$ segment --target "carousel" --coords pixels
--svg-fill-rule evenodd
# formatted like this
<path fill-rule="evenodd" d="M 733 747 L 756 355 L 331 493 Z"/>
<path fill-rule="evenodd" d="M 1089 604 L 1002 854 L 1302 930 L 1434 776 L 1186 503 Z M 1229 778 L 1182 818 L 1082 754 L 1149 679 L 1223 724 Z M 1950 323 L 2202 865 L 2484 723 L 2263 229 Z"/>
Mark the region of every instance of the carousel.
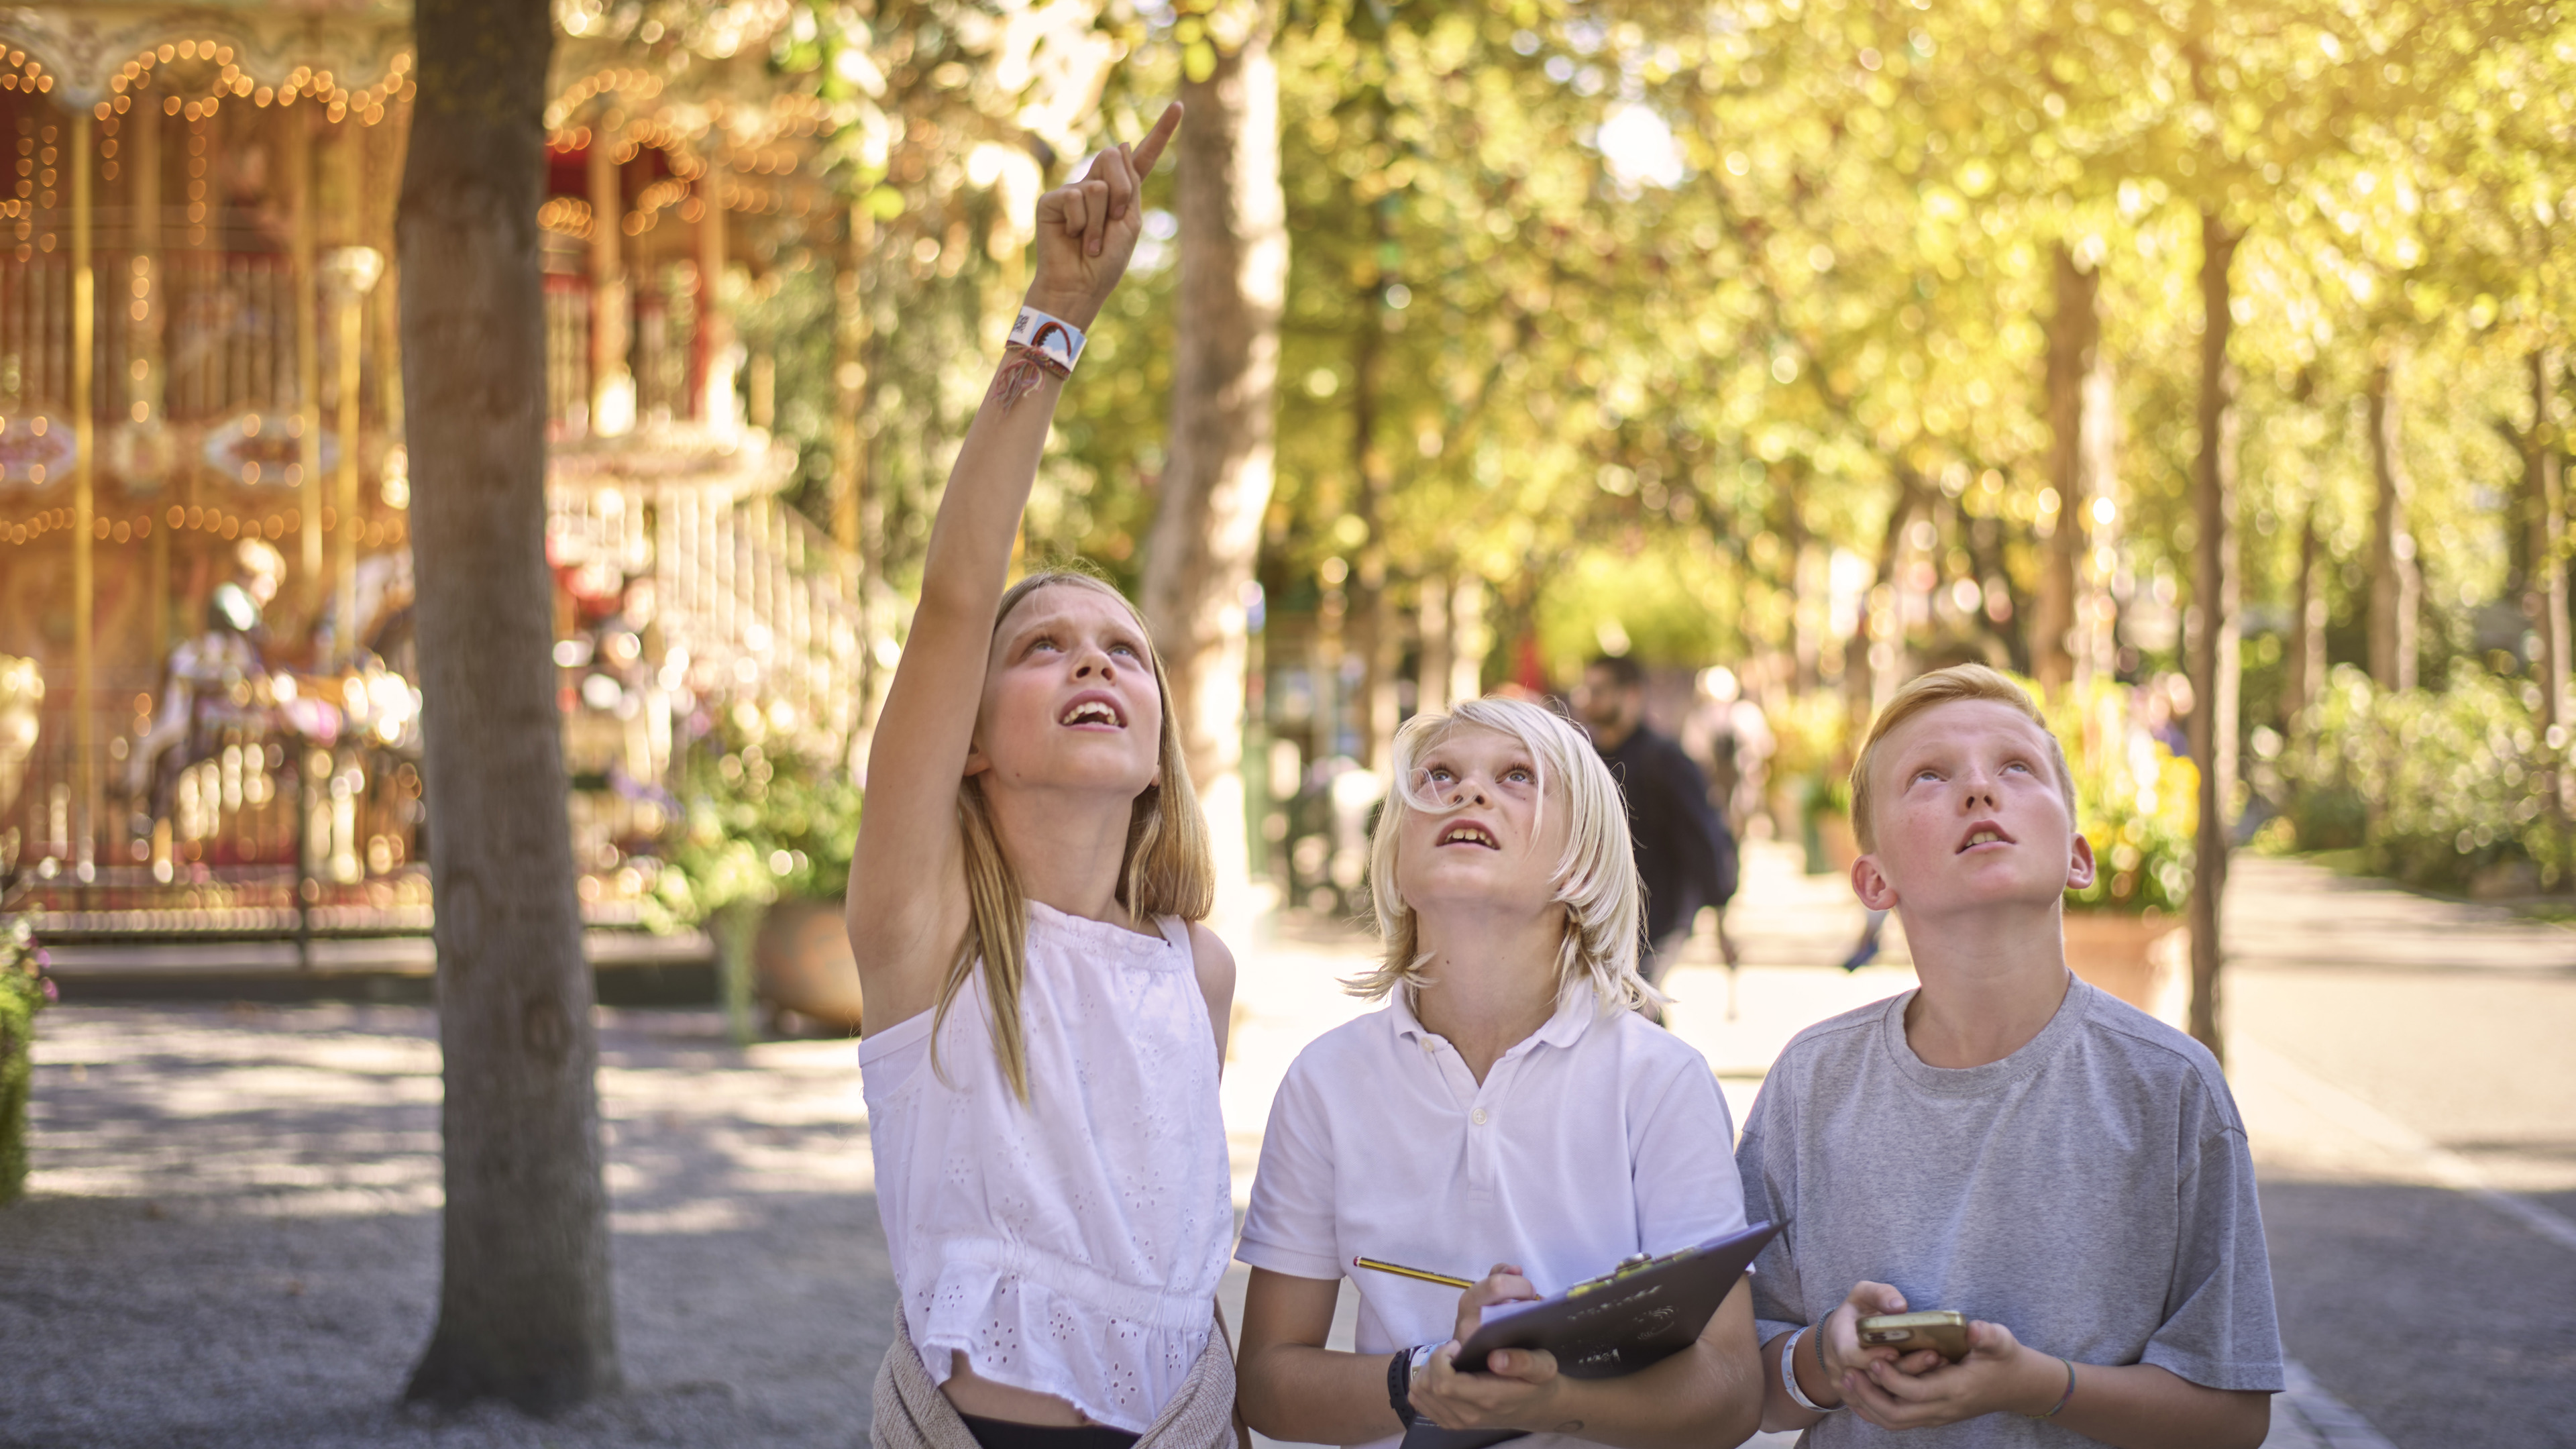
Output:
<path fill-rule="evenodd" d="M 408 6 L 361 2 L 192 8 L 86 3 L 0 9 L 0 137 L 16 164 L 0 203 L 0 880 L 51 936 L 421 930 L 428 922 L 399 352 L 392 233 L 413 83 Z M 831 119 L 816 103 L 765 96 L 756 62 L 714 63 L 644 44 L 563 37 L 557 55 L 544 226 L 551 433 L 549 556 L 557 576 L 557 652 L 585 911 L 599 924 L 632 919 L 666 815 L 675 729 L 731 699 L 756 699 L 817 729 L 844 729 L 868 643 L 843 558 L 775 495 L 796 459 L 745 420 L 722 279 L 757 267 L 763 239 L 829 205 L 800 171 Z"/>

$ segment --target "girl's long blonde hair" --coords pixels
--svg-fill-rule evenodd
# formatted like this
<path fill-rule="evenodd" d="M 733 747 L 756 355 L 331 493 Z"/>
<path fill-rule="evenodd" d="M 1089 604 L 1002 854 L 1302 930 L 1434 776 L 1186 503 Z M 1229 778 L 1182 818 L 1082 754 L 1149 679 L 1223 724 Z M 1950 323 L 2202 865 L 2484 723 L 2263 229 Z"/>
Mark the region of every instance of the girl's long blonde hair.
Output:
<path fill-rule="evenodd" d="M 1137 918 L 1176 915 L 1191 922 L 1206 918 L 1214 904 L 1215 876 L 1207 830 L 1190 780 L 1165 670 L 1140 614 L 1113 586 L 1088 574 L 1061 568 L 1032 572 L 1005 592 L 996 611 L 996 635 L 1018 605 L 1041 587 L 1064 586 L 1094 589 L 1125 606 L 1145 639 L 1162 713 L 1158 776 L 1133 804 L 1116 898 Z M 959 782 L 958 812 L 970 913 L 969 925 L 940 991 L 932 1028 L 933 1053 L 944 1018 L 980 960 L 989 1011 L 988 1025 L 997 1057 L 1018 1099 L 1029 1100 L 1025 1039 L 1020 1003 L 1026 971 L 1027 903 L 1009 857 L 994 829 L 979 775 L 966 775 Z"/>
<path fill-rule="evenodd" d="M 1641 891 L 1623 796 L 1593 745 L 1570 721 L 1535 703 L 1490 696 L 1460 704 L 1446 714 L 1419 714 L 1399 728 L 1393 744 L 1393 786 L 1374 831 L 1369 872 L 1374 921 L 1384 948 L 1378 967 L 1343 983 L 1355 996 L 1378 1000 L 1400 986 L 1417 991 L 1431 980 L 1422 972 L 1430 954 L 1420 944 L 1418 918 L 1397 889 L 1398 841 L 1404 816 L 1411 811 L 1441 812 L 1449 807 L 1424 791 L 1419 760 L 1461 728 L 1483 728 L 1514 738 L 1530 752 L 1541 786 L 1539 819 L 1559 804 L 1569 812 L 1567 847 L 1555 870 L 1553 900 L 1566 909 L 1558 953 L 1558 989 L 1586 976 L 1601 1009 L 1633 1009 L 1665 999 L 1638 972 Z"/>

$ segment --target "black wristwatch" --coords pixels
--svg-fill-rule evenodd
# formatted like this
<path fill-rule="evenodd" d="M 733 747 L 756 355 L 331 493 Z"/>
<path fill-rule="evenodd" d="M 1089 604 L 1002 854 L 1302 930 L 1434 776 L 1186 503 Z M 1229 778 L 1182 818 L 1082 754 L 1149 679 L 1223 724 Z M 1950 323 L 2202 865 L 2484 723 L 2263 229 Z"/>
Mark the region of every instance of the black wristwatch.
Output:
<path fill-rule="evenodd" d="M 1418 1367 L 1427 1362 L 1438 1346 L 1427 1344 L 1396 1352 L 1391 1358 L 1388 1373 L 1388 1385 L 1391 1404 L 1401 1423 L 1409 1430 L 1420 1416 L 1410 1402 L 1409 1393 L 1412 1376 Z"/>

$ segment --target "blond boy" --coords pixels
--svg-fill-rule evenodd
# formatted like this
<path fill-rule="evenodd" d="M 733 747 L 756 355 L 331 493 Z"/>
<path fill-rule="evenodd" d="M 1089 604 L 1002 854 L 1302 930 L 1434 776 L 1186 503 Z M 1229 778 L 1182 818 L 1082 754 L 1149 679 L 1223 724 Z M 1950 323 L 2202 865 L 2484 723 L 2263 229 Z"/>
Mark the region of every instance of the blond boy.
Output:
<path fill-rule="evenodd" d="M 2062 752 L 2024 691 L 1990 668 L 1965 664 L 1910 681 L 1875 721 L 1852 775 L 1856 891 L 1868 906 L 1899 913 L 1921 986 L 1810 1028 L 1792 1041 L 1768 1076 L 1737 1154 L 1749 1217 L 1789 1223 L 1757 1264 L 1755 1307 L 1766 1378 L 1765 1429 L 1805 1429 L 1811 1447 L 1875 1444 L 1906 1430 L 1910 1446 L 2001 1446 L 2099 1442 L 2139 1449 L 2260 1445 L 2283 1376 L 2265 1248 L 2243 1126 L 2215 1059 L 2185 1035 L 2074 978 L 2063 961 L 2062 893 L 2091 882 L 2095 862 L 2074 818 L 2072 783 Z M 1970 1317 L 1972 1352 L 1960 1363 L 1859 1345 L 1862 1315 L 1953 1308 Z"/>

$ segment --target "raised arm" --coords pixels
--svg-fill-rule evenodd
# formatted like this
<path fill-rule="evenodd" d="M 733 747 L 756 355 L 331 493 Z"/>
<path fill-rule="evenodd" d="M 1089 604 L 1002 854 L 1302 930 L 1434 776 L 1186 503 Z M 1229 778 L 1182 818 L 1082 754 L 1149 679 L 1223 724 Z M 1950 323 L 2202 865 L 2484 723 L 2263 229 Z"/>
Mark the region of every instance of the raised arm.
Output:
<path fill-rule="evenodd" d="M 984 684 L 996 608 L 1007 579 L 1012 546 L 1062 387 L 1062 380 L 1010 359 L 998 372 L 961 446 L 929 538 L 920 601 L 871 746 L 865 807 L 851 866 L 846 918 L 868 1006 L 866 1029 L 871 1033 L 929 1009 L 969 919 L 955 806 Z M 1141 233 L 1140 187 L 1179 124 L 1181 108 L 1174 103 L 1140 144 L 1105 149 L 1079 181 L 1047 193 L 1038 200 L 1029 306 L 1086 330 L 1123 274 Z"/>

